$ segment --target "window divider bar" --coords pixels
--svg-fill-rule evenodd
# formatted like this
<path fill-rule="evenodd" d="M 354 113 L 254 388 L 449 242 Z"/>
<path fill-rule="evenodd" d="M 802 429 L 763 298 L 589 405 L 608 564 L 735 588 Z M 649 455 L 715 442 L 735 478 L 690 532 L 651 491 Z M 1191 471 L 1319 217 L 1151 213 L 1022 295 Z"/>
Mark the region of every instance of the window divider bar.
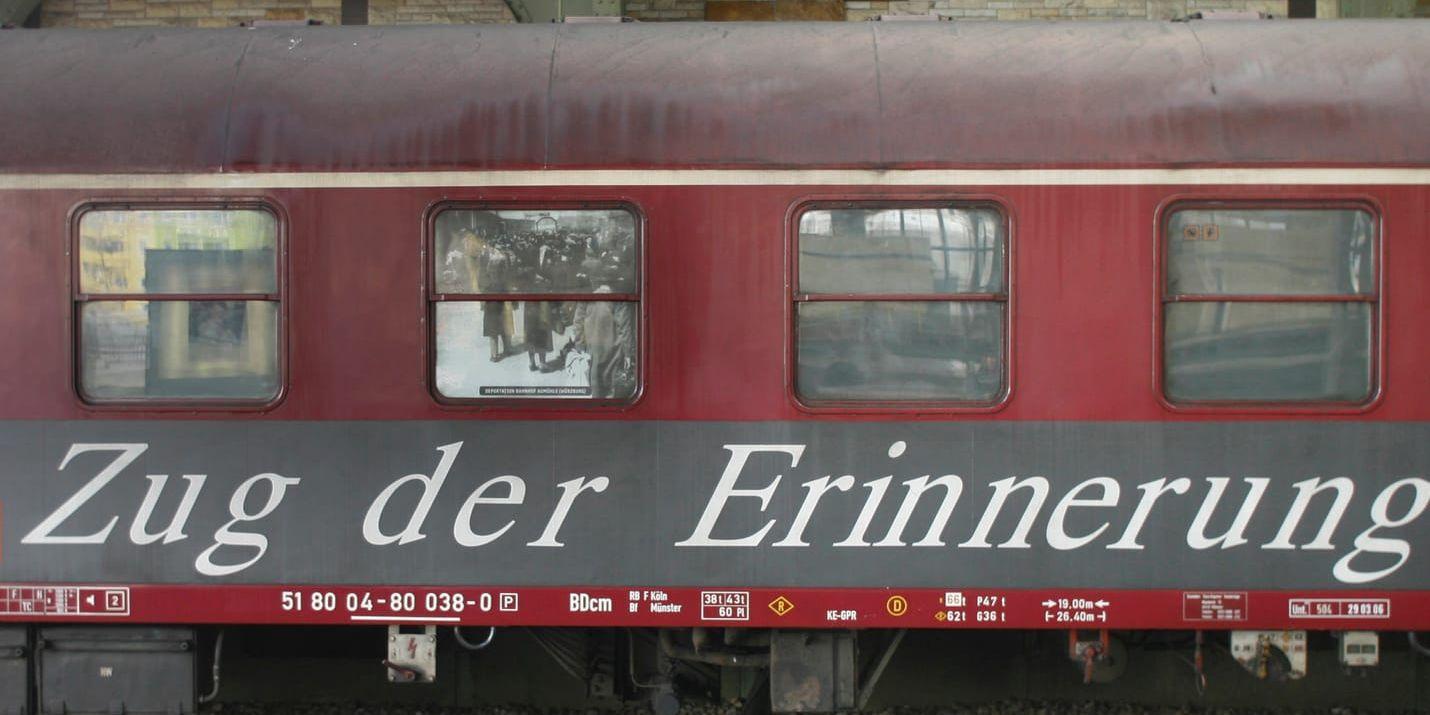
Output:
<path fill-rule="evenodd" d="M 75 296 L 74 302 L 111 302 L 134 301 L 161 302 L 279 302 L 281 299 L 278 293 L 80 293 Z"/>
<path fill-rule="evenodd" d="M 1163 303 L 1204 302 L 1285 303 L 1376 303 L 1379 297 L 1374 294 L 1288 295 L 1269 295 L 1265 294 L 1249 295 L 1188 294 L 1182 295 L 1167 295 L 1163 297 Z"/>
<path fill-rule="evenodd" d="M 433 302 L 603 302 L 640 302 L 640 295 L 635 293 L 576 293 L 572 294 L 556 293 L 473 294 L 435 293 L 428 298 Z"/>
<path fill-rule="evenodd" d="M 1006 293 L 881 293 L 879 294 L 796 294 L 793 301 L 798 302 L 1005 302 L 1009 299 Z"/>

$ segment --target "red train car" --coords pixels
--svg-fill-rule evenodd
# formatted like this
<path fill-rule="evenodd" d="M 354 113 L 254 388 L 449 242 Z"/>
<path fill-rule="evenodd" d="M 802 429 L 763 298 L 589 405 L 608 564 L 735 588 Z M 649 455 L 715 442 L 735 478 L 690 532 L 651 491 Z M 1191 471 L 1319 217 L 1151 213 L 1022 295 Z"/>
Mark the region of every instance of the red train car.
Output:
<path fill-rule="evenodd" d="M 1421 23 L 1206 22 L 1159 24 L 590 25 L 497 27 L 0 33 L 0 246 L 0 501 L 3 505 L 0 620 L 23 623 L 386 623 L 637 627 L 1402 630 L 1430 628 L 1427 325 L 1430 197 L 1430 28 Z"/>

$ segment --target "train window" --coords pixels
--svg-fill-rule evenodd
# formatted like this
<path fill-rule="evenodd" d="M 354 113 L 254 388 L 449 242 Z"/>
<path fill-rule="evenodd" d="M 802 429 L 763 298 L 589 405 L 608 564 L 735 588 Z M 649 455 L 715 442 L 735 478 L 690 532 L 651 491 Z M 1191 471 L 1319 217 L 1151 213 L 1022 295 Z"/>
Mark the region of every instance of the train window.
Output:
<path fill-rule="evenodd" d="M 942 403 L 984 405 L 997 402 L 1006 389 L 1007 271 L 1007 232 L 1004 214 L 990 206 L 843 207 L 806 209 L 798 218 L 797 288 L 795 292 L 796 394 L 805 403 Z"/>
<path fill-rule="evenodd" d="M 1378 299 L 1375 219 L 1369 211 L 1358 208 L 1242 208 L 1209 206 L 1181 208 L 1168 214 L 1164 237 L 1166 252 L 1163 318 L 1164 393 L 1173 403 L 1324 403 L 1363 404 L 1374 397 Z"/>
<path fill-rule="evenodd" d="M 82 398 L 95 403 L 138 401 L 245 401 L 265 403 L 276 398 L 280 390 L 279 355 L 278 221 L 273 212 L 257 208 L 93 208 L 80 214 L 78 224 L 76 303 L 78 365 L 76 382 Z"/>
<path fill-rule="evenodd" d="M 638 333 L 640 326 L 639 222 L 635 213 L 625 208 L 540 210 L 536 209 L 450 208 L 437 213 L 433 221 L 432 312 L 435 361 L 433 384 L 440 398 L 475 401 L 549 399 L 626 402 L 636 398 L 639 382 Z"/>

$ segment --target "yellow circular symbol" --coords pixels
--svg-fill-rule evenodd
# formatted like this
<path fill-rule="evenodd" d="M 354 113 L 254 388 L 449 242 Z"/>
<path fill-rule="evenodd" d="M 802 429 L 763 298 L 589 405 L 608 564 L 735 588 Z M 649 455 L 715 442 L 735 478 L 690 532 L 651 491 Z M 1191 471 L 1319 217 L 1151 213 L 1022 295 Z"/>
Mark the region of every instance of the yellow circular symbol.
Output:
<path fill-rule="evenodd" d="M 902 596 L 896 595 L 890 597 L 886 602 L 886 609 L 889 614 L 896 617 L 904 615 L 907 611 L 908 606 L 906 599 Z"/>
<path fill-rule="evenodd" d="M 935 619 L 938 621 L 943 621 L 946 619 L 946 615 L 944 611 L 940 611 L 935 613 Z"/>

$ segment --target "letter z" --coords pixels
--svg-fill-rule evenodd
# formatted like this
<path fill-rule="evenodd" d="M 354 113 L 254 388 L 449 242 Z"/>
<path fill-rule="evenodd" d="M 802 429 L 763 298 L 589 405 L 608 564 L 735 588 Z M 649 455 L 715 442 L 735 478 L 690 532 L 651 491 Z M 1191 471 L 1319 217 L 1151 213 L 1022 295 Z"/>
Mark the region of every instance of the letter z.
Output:
<path fill-rule="evenodd" d="M 74 443 L 58 467 L 62 471 L 75 456 L 94 451 L 114 451 L 120 453 L 114 460 L 31 531 L 21 539 L 22 544 L 103 544 L 119 519 L 115 516 L 99 531 L 85 536 L 55 536 L 52 532 L 148 449 L 146 443 Z"/>

